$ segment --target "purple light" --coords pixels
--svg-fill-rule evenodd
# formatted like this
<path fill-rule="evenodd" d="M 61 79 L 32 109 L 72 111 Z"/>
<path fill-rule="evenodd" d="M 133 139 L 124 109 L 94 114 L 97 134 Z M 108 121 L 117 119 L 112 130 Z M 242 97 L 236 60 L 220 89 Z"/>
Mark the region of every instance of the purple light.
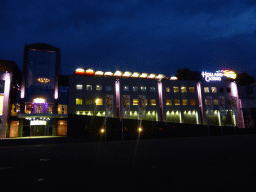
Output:
<path fill-rule="evenodd" d="M 163 112 L 163 102 L 162 87 L 162 83 L 160 80 L 158 83 L 158 89 L 159 99 L 160 113 L 160 117 L 161 121 L 164 121 Z"/>
<path fill-rule="evenodd" d="M 119 117 L 120 115 L 120 83 L 118 79 L 116 82 L 115 80 L 115 84 L 116 98 L 116 107 L 117 111 L 116 112 L 116 116 Z"/>
<path fill-rule="evenodd" d="M 203 125 L 204 123 L 205 125 L 204 113 L 203 109 L 202 96 L 201 89 L 201 85 L 200 81 L 197 85 L 198 98 L 199 102 L 199 108 L 200 106 L 202 121 L 201 119 Z"/>

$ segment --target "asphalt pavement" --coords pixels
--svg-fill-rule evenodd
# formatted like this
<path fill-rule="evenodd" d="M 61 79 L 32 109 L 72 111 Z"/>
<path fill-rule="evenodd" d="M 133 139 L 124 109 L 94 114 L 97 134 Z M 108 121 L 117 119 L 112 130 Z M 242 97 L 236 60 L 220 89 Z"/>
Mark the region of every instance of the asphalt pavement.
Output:
<path fill-rule="evenodd" d="M 2 145 L 0 140 L 0 184 L 2 191 L 255 191 L 256 187 L 256 164 L 256 135 L 234 135 L 230 136 L 198 137 L 156 139 L 113 141 L 99 141 L 71 140 L 50 142 L 46 143 L 42 142 L 16 145 Z"/>

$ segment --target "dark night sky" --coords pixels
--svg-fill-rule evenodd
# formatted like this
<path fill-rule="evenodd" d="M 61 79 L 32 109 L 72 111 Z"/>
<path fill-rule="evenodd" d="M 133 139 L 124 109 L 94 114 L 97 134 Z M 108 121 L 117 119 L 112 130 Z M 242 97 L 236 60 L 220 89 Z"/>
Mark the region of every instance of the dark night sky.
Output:
<path fill-rule="evenodd" d="M 215 71 L 221 69 L 231 69 L 238 73 L 247 72 L 256 78 L 256 0 L 171 0 L 167 1 L 155 0 L 105 0 L 76 1 L 46 0 L 41 1 L 29 0 L 23 1 L 4 0 L 0 2 L 0 59 L 13 60 L 22 68 L 24 45 L 34 43 L 46 43 L 60 48 L 61 52 L 62 75 L 72 74 L 77 67 L 91 68 L 95 70 L 112 71 L 118 70 L 135 72 L 162 73 L 168 76 L 175 75 L 178 68 L 186 68 L 199 71 Z"/>

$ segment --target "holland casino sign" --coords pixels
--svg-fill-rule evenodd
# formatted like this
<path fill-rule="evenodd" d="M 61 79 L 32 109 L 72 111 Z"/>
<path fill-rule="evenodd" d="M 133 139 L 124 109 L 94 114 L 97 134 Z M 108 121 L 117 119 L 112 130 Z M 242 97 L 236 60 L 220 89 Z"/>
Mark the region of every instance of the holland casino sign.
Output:
<path fill-rule="evenodd" d="M 219 70 L 214 73 L 209 73 L 204 71 L 203 70 L 202 75 L 206 82 L 215 81 L 221 81 L 223 76 L 228 77 L 226 78 L 236 79 L 236 73 L 234 71 L 226 70 Z"/>
<path fill-rule="evenodd" d="M 223 76 L 223 73 L 217 72 L 213 73 L 209 73 L 204 71 L 203 70 L 202 75 L 206 82 L 215 81 L 221 81 Z"/>

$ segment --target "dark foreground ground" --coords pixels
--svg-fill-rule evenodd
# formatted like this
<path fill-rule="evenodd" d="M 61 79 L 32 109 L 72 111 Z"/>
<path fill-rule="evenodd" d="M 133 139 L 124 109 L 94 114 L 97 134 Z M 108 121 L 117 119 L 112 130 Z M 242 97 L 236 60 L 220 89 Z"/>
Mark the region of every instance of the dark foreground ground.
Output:
<path fill-rule="evenodd" d="M 143 140 L 109 141 L 96 142 L 92 141 L 88 142 L 79 140 L 79 142 L 70 141 L 69 143 L 59 142 L 53 140 L 47 144 L 30 143 L 30 145 L 16 145 L 0 146 L 0 185 L 1 191 L 255 191 L 256 187 L 256 135 L 234 135 L 232 136 L 198 137 L 188 138 L 178 138 Z"/>

